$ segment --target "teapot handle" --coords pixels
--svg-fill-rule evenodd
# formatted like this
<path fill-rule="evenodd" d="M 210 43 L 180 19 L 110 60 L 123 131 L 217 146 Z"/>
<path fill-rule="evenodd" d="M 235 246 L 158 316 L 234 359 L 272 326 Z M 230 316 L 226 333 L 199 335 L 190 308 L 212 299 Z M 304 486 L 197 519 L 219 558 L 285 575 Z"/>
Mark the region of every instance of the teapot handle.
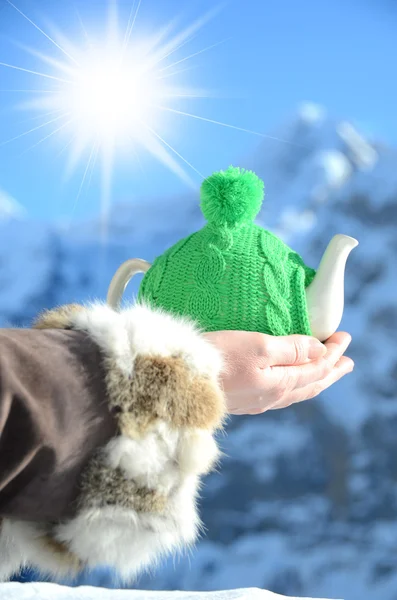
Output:
<path fill-rule="evenodd" d="M 117 310 L 119 309 L 125 289 L 133 276 L 139 273 L 146 273 L 152 265 L 150 263 L 142 259 L 133 258 L 126 261 L 118 268 L 112 279 L 107 292 L 107 303 L 112 309 Z"/>

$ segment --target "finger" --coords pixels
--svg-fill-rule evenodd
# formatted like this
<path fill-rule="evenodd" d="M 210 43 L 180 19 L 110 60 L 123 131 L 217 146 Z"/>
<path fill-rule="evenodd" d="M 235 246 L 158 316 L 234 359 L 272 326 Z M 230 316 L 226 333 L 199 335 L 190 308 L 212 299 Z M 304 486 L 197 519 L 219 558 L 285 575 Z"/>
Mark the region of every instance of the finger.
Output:
<path fill-rule="evenodd" d="M 288 395 L 283 402 L 273 407 L 272 409 L 290 406 L 292 404 L 300 402 L 314 398 L 346 375 L 352 372 L 354 368 L 354 362 L 348 357 L 343 356 L 339 360 L 329 374 L 324 379 L 308 385 L 308 386 L 295 390 Z"/>
<path fill-rule="evenodd" d="M 264 335 L 263 339 L 265 346 L 263 354 L 264 363 L 264 367 L 276 365 L 295 365 L 304 364 L 309 359 L 314 360 L 325 355 L 327 351 L 325 345 L 320 342 L 315 338 L 308 336 L 301 335 L 281 336 L 274 336 Z"/>
<path fill-rule="evenodd" d="M 324 358 L 328 361 L 334 366 L 340 358 L 346 351 L 350 344 L 352 339 L 349 333 L 343 332 L 338 332 L 332 336 L 325 342 L 325 346 L 327 350 L 327 352 Z"/>
<path fill-rule="evenodd" d="M 347 339 L 351 341 L 351 337 L 349 333 L 342 331 L 337 331 L 324 342 L 324 346 L 330 343 L 335 343 L 340 344 L 344 342 L 344 340 L 348 340 Z"/>
<path fill-rule="evenodd" d="M 331 372 L 333 365 L 331 361 L 321 358 L 302 365 L 290 366 L 275 366 L 263 371 L 263 376 L 266 381 L 266 386 L 272 388 L 278 400 L 282 400 L 295 389 L 304 387 L 315 383 L 323 379 Z"/>
<path fill-rule="evenodd" d="M 267 408 L 259 407 L 252 407 L 254 408 L 240 409 L 235 410 L 232 414 L 238 416 L 249 415 L 253 415 L 262 414 L 270 410 L 267 406 Z"/>

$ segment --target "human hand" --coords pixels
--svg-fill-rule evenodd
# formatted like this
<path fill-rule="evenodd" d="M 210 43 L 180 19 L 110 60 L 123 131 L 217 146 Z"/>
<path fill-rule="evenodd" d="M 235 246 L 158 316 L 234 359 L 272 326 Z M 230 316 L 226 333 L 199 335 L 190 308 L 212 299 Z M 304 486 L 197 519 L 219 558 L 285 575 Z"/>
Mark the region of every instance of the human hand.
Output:
<path fill-rule="evenodd" d="M 343 356 L 351 341 L 351 335 L 338 331 L 323 344 L 314 338 L 300 335 L 284 336 L 272 336 L 253 332 L 235 331 L 221 331 L 204 334 L 206 338 L 210 341 L 222 352 L 225 362 L 225 367 L 222 377 L 223 388 L 226 394 L 229 413 L 238 415 L 263 413 L 268 410 L 287 407 L 295 403 L 314 398 L 345 375 L 353 370 L 354 364 L 350 358 Z"/>

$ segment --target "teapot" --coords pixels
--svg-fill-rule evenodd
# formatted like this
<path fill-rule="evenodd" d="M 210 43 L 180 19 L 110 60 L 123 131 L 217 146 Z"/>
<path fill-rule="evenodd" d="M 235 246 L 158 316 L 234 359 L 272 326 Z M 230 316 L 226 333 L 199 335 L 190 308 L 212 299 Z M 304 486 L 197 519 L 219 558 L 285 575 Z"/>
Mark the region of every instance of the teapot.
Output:
<path fill-rule="evenodd" d="M 264 183 L 251 171 L 230 166 L 226 171 L 216 172 L 203 181 L 201 188 L 201 209 L 207 220 L 205 227 L 176 243 L 151 264 L 145 260 L 136 258 L 125 261 L 118 269 L 112 279 L 107 294 L 107 303 L 115 310 L 119 309 L 126 286 L 137 273 L 144 273 L 138 295 L 138 301 L 173 314 L 192 319 L 204 331 L 235 329 L 278 335 L 300 334 L 313 336 L 323 342 L 337 330 L 342 319 L 344 307 L 344 282 L 346 262 L 351 251 L 359 242 L 349 235 L 337 234 L 331 239 L 316 271 L 305 264 L 302 258 L 275 235 L 254 223 L 264 198 Z"/>

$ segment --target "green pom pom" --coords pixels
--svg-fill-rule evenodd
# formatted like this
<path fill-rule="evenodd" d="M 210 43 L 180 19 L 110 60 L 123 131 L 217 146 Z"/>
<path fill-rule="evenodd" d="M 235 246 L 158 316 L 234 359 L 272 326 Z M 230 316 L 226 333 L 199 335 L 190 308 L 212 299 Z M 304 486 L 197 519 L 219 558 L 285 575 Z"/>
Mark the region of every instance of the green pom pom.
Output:
<path fill-rule="evenodd" d="M 264 182 L 251 171 L 230 166 L 226 171 L 216 172 L 203 181 L 201 188 L 201 209 L 208 222 L 217 227 L 225 226 L 230 227 L 252 222 L 257 215 L 261 207 L 264 195 Z"/>

